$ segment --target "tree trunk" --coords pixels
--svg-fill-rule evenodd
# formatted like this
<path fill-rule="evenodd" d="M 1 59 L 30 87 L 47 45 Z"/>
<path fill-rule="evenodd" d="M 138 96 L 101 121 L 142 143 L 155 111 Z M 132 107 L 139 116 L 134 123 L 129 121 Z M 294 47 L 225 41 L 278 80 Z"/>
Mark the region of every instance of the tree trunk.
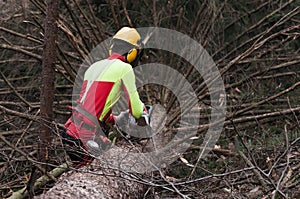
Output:
<path fill-rule="evenodd" d="M 132 176 L 116 166 L 116 168 L 111 166 L 108 159 L 112 156 L 118 156 L 120 151 L 114 147 L 106 153 L 102 155 L 91 164 L 91 165 L 80 168 L 80 172 L 75 170 L 64 173 L 50 190 L 43 194 L 34 197 L 34 199 L 38 199 L 57 198 L 66 199 L 73 198 L 71 199 L 91 198 L 89 199 L 98 198 L 108 198 L 113 199 L 126 198 L 130 199 L 135 198 L 142 198 L 145 191 L 145 187 L 142 183 L 136 182 L 137 179 L 133 178 L 134 172 Z M 131 160 L 132 164 L 134 165 L 135 160 Z M 119 146 L 122 148 L 127 146 Z"/>
<path fill-rule="evenodd" d="M 42 73 L 41 85 L 40 102 L 40 110 L 41 116 L 40 133 L 39 154 L 40 161 L 48 161 L 48 147 L 51 142 L 52 137 L 51 130 L 51 122 L 53 118 L 53 105 L 55 88 L 54 84 L 55 80 L 55 71 L 54 71 L 56 59 L 56 51 L 57 29 L 57 23 L 56 23 L 58 16 L 58 0 L 47 0 L 46 18 L 44 22 L 45 31 L 44 36 L 44 47 L 43 54 Z"/>

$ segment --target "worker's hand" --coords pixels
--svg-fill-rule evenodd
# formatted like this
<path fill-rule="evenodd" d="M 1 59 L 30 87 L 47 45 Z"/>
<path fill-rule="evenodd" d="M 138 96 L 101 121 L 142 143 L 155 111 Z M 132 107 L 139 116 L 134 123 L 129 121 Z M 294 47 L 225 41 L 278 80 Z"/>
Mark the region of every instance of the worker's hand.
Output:
<path fill-rule="evenodd" d="M 129 110 L 127 110 L 122 112 L 117 116 L 115 116 L 115 121 L 116 125 L 120 127 L 125 126 L 128 124 L 129 120 Z"/>

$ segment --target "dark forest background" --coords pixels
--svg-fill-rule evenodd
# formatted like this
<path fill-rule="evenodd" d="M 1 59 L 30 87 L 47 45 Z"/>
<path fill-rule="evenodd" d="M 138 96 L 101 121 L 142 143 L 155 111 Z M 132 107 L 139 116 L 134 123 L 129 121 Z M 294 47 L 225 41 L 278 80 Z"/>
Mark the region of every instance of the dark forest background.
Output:
<path fill-rule="evenodd" d="M 51 3 L 38 0 L 0 0 L 0 53 L 0 197 L 8 197 L 15 191 L 27 185 L 34 165 L 38 165 L 41 173 L 65 162 L 66 158 L 61 151 L 61 143 L 58 131 L 72 112 L 67 107 L 72 105 L 72 91 L 77 72 L 86 56 L 95 46 L 113 35 L 121 26 L 128 25 L 136 28 L 154 26 L 176 30 L 187 35 L 200 43 L 213 58 L 223 79 L 226 91 L 227 109 L 225 124 L 219 141 L 206 158 L 198 160 L 202 136 L 206 132 L 199 126 L 199 139 L 194 141 L 191 147 L 172 164 L 162 170 L 165 178 L 155 172 L 152 174 L 153 184 L 149 183 L 143 194 L 145 198 L 185 195 L 191 198 L 216 198 L 221 195 L 230 198 L 300 198 L 299 184 L 300 176 L 300 135 L 300 2 L 296 0 L 248 0 L 244 1 L 220 0 L 152 0 L 148 1 L 112 0 L 93 1 L 89 0 L 67 0 L 55 1 L 59 9 L 49 10 Z M 154 62 L 168 65 L 183 74 L 197 92 L 202 122 L 208 122 L 210 114 L 210 101 L 208 91 L 202 79 L 188 63 L 176 56 L 153 49 L 146 49 L 143 63 L 150 63 Z M 167 121 L 166 137 L 172 136 L 181 113 L 174 113 L 178 104 L 172 95 L 163 88 L 154 85 L 138 89 L 145 103 L 159 103 L 165 107 L 173 117 Z M 169 184 L 177 185 L 175 190 Z"/>

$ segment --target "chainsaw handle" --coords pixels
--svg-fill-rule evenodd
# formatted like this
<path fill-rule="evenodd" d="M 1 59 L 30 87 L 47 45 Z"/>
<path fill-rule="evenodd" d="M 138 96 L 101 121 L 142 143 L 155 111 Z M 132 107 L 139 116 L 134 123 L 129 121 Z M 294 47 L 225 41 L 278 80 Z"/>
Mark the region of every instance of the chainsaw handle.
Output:
<path fill-rule="evenodd" d="M 144 109 L 144 113 L 146 113 L 150 118 L 151 116 L 153 107 L 150 105 L 145 105 Z"/>

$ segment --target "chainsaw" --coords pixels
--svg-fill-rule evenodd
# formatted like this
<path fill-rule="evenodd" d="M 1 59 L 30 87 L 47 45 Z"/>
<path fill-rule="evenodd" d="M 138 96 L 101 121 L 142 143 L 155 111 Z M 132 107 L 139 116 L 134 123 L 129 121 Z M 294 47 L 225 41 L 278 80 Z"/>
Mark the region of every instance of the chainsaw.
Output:
<path fill-rule="evenodd" d="M 139 119 L 135 119 L 133 116 L 129 115 L 128 122 L 128 124 L 129 128 L 142 127 L 146 127 L 148 130 L 151 129 L 151 119 L 153 108 L 152 106 L 148 105 L 146 105 L 144 111 L 142 115 Z M 107 139 L 101 139 L 101 135 L 99 139 L 88 140 L 86 143 L 87 150 L 94 156 L 98 156 L 103 152 L 107 150 L 111 147 L 112 144 L 110 140 L 106 138 Z M 120 134 L 127 140 L 131 140 L 131 142 L 134 138 L 134 136 L 128 134 L 122 130 L 117 127 L 111 127 L 115 130 Z"/>

